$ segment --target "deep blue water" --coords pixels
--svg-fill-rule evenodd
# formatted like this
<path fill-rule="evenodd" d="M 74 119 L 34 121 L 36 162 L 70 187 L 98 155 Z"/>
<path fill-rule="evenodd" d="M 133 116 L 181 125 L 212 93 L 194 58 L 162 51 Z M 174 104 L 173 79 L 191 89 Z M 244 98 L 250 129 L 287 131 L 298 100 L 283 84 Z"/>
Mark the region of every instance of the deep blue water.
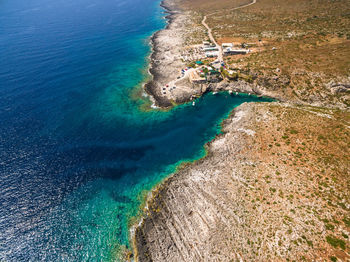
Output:
<path fill-rule="evenodd" d="M 149 189 L 174 170 L 179 163 L 196 159 L 204 155 L 203 145 L 219 133 L 221 120 L 236 106 L 243 102 L 263 100 L 247 96 L 208 95 L 198 100 L 195 108 L 190 104 L 181 105 L 169 111 L 141 110 L 145 102 L 134 93 L 146 78 L 147 59 L 150 49 L 148 41 L 151 34 L 165 26 L 164 14 L 157 0 L 0 0 L 0 261 L 107 261 L 113 258 L 121 246 L 128 246 L 128 222 L 137 214 L 142 193 Z"/>

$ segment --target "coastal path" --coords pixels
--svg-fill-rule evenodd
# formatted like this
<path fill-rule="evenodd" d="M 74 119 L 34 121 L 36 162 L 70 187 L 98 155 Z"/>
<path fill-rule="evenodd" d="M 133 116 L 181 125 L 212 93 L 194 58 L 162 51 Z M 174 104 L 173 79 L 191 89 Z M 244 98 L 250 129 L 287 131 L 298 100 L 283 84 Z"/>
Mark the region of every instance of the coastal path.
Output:
<path fill-rule="evenodd" d="M 216 41 L 212 34 L 212 30 L 208 25 L 206 22 L 207 17 L 213 15 L 219 11 L 215 11 L 217 12 L 214 12 L 204 16 L 202 21 L 202 25 L 207 29 L 208 33 L 208 35 L 212 43 L 214 43 L 219 50 L 219 54 L 218 59 L 221 64 L 223 61 L 223 53 L 222 48 Z M 179 79 L 175 79 L 169 82 L 166 86 L 167 91 L 168 91 L 173 87 L 175 86 L 177 82 L 187 77 L 188 77 L 189 73 L 195 69 L 190 69 L 186 71 L 184 75 L 182 75 Z M 230 10 L 230 11 L 239 9 L 247 7 L 256 3 L 257 0 L 253 0 L 251 3 L 237 7 L 228 10 Z M 164 92 L 162 89 L 162 93 Z"/>
<path fill-rule="evenodd" d="M 214 12 L 204 16 L 202 22 L 203 26 L 207 29 L 209 38 L 210 39 L 212 43 L 214 43 L 219 50 L 219 53 L 218 60 L 221 62 L 219 63 L 223 62 L 223 54 L 222 47 L 219 45 L 218 44 L 212 34 L 212 30 L 208 25 L 206 22 L 207 16 L 210 16 L 215 14 L 219 11 L 215 11 L 217 12 Z M 247 7 L 256 3 L 256 0 L 253 0 L 252 2 L 245 5 L 244 5 L 230 9 L 228 10 L 231 11 Z"/>
<path fill-rule="evenodd" d="M 243 8 L 247 7 L 256 3 L 258 1 L 256 0 L 251 1 L 253 2 L 244 5 L 229 9 L 226 11 L 232 11 Z M 205 16 L 210 16 L 215 14 L 219 12 L 220 11 L 216 11 L 207 15 Z"/>
<path fill-rule="evenodd" d="M 207 16 L 204 16 L 203 20 L 202 21 L 203 26 L 206 27 L 206 28 L 208 32 L 209 39 L 210 39 L 212 43 L 214 43 L 219 50 L 219 55 L 218 57 L 220 64 L 223 60 L 223 55 L 221 46 L 219 45 L 218 44 L 212 34 L 212 30 L 206 23 Z"/>

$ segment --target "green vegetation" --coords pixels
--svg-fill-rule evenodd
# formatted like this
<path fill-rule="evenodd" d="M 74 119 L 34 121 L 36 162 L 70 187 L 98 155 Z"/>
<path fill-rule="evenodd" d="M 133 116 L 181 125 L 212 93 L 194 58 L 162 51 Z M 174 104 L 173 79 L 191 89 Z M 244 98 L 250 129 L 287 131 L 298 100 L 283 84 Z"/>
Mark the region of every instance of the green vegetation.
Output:
<path fill-rule="evenodd" d="M 331 256 L 330 259 L 332 262 L 336 262 L 337 260 L 338 259 L 334 256 Z"/>
<path fill-rule="evenodd" d="M 329 244 L 335 248 L 341 247 L 340 248 L 344 250 L 345 250 L 346 246 L 345 241 L 342 240 L 330 235 L 329 234 L 326 238 L 326 240 Z"/>
<path fill-rule="evenodd" d="M 196 67 L 196 63 L 194 62 L 189 63 L 187 66 L 190 67 L 195 68 Z"/>
<path fill-rule="evenodd" d="M 334 230 L 334 225 L 330 224 L 326 224 L 325 227 L 327 230 Z"/>
<path fill-rule="evenodd" d="M 290 134 L 298 134 L 298 131 L 294 129 L 291 129 L 290 132 Z"/>
<path fill-rule="evenodd" d="M 347 227 L 350 227 L 350 218 L 346 217 L 345 218 L 344 216 L 343 221 Z"/>

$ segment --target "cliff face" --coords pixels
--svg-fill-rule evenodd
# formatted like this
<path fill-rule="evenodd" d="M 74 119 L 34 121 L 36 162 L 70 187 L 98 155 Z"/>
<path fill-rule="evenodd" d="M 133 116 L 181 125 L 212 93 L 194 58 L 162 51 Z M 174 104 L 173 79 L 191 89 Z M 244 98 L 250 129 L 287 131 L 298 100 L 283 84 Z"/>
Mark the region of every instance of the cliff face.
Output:
<path fill-rule="evenodd" d="M 344 260 L 349 259 L 348 249 L 349 221 L 349 190 L 350 156 L 348 144 L 350 140 L 349 126 L 350 118 L 349 113 L 311 107 L 296 107 L 278 104 L 242 104 L 224 124 L 224 134 L 216 138 L 208 147 L 209 152 L 207 157 L 191 165 L 185 167 L 168 179 L 154 191 L 148 202 L 147 214 L 135 233 L 135 255 L 137 261 L 273 261 L 304 258 L 313 260 L 326 259 L 333 255 Z"/>

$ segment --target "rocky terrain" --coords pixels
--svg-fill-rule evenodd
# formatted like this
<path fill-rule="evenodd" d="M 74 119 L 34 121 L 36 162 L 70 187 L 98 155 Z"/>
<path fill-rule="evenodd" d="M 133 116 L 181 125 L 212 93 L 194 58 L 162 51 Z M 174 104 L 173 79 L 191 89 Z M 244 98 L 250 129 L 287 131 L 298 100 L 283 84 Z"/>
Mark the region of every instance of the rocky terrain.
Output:
<path fill-rule="evenodd" d="M 181 71 L 186 65 L 181 59 L 181 53 L 184 47 L 193 44 L 193 41 L 198 41 L 199 37 L 194 36 L 203 34 L 204 29 L 193 21 L 191 16 L 192 12 L 181 11 L 175 6 L 174 1 L 162 1 L 162 6 L 166 9 L 169 15 L 167 16 L 168 22 L 166 29 L 156 32 L 152 38 L 153 51 L 151 57 L 151 65 L 150 72 L 153 78 L 150 82 L 145 85 L 146 92 L 151 95 L 156 105 L 162 107 L 167 107 L 171 106 L 175 103 L 182 103 L 189 100 L 193 94 L 201 94 L 196 90 L 192 89 L 188 82 L 186 81 L 179 85 L 177 85 L 177 90 L 175 90 L 174 95 L 169 92 L 169 90 L 163 90 L 168 83 L 176 79 L 180 75 Z"/>
<path fill-rule="evenodd" d="M 137 261 L 326 261 L 337 259 L 341 261 L 349 261 L 350 207 L 350 183 L 349 179 L 350 169 L 350 114 L 335 110 L 275 103 L 251 103 L 241 105 L 223 124 L 224 133 L 208 145 L 208 156 L 192 165 L 184 167 L 153 191 L 145 211 L 147 215 L 136 231 L 135 257 Z"/>
<path fill-rule="evenodd" d="M 248 4 L 246 0 L 220 0 L 215 2 L 207 0 L 170 0 L 163 3 L 170 13 L 170 23 L 166 29 L 155 34 L 152 40 L 154 51 L 151 58 L 153 80 L 146 85 L 146 91 L 153 96 L 156 106 L 167 107 L 187 101 L 208 91 L 224 91 L 241 92 L 274 97 L 279 103 L 256 103 L 244 104 L 237 108 L 223 124 L 223 134 L 207 145 L 208 155 L 195 163 L 184 166 L 151 192 L 144 209 L 145 215 L 132 231 L 133 255 L 135 261 L 350 261 L 350 176 L 349 49 L 349 39 L 344 29 L 349 23 L 347 0 L 332 1 L 300 0 L 290 1 L 259 0 L 248 9 L 231 11 L 233 7 Z M 249 77 L 249 81 L 242 79 L 193 86 L 186 78 L 176 83 L 177 89 L 170 92 L 163 87 L 175 80 L 186 63 L 179 58 L 184 47 L 200 43 L 206 37 L 200 22 L 203 15 L 207 15 L 217 41 L 248 42 L 259 45 L 258 51 L 246 56 L 229 57 L 226 61 L 229 66 Z"/>

